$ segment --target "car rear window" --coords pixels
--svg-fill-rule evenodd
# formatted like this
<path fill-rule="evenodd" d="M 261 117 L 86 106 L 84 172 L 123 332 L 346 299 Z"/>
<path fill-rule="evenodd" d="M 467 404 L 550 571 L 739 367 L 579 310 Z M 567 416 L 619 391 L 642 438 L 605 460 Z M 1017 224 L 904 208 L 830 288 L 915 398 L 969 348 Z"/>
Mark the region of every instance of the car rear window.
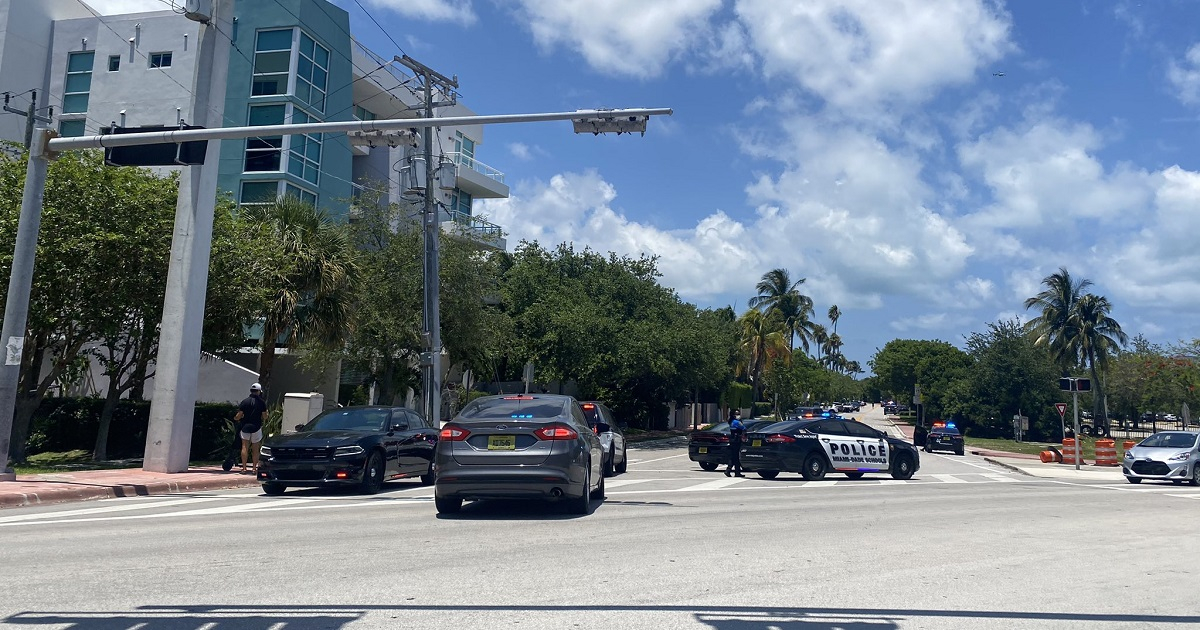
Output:
<path fill-rule="evenodd" d="M 563 416 L 565 406 L 564 399 L 550 399 L 534 397 L 499 398 L 479 399 L 471 402 L 460 412 L 459 417 L 465 419 L 523 418 L 532 419 L 549 419 Z"/>
<path fill-rule="evenodd" d="M 754 430 L 755 433 L 788 433 L 793 431 L 805 422 L 789 421 L 784 421 L 782 422 L 777 422 L 760 427 Z"/>
<path fill-rule="evenodd" d="M 706 429 L 702 429 L 703 431 L 710 432 L 725 433 L 729 432 L 730 428 L 729 424 L 725 422 L 721 422 L 713 425 Z"/>
<path fill-rule="evenodd" d="M 933 433 L 937 433 L 949 435 L 959 435 L 959 432 L 957 428 L 943 427 L 937 427 L 932 430 Z"/>

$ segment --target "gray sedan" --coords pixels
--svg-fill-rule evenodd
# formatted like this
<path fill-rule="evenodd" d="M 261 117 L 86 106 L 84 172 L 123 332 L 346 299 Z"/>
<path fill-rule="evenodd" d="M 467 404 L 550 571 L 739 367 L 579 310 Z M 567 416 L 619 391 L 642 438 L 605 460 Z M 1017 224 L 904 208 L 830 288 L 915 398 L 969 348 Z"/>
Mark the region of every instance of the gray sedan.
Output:
<path fill-rule="evenodd" d="M 1187 481 L 1192 485 L 1200 485 L 1200 433 L 1184 431 L 1165 431 L 1153 434 L 1134 447 L 1126 451 L 1122 463 L 1123 472 L 1129 483 L 1139 483 L 1144 479 L 1171 481 L 1177 484 Z"/>
<path fill-rule="evenodd" d="M 484 396 L 471 402 L 451 421 L 442 428 L 435 454 L 435 504 L 439 513 L 454 513 L 460 509 L 464 500 L 491 499 L 536 499 L 565 501 L 572 513 L 587 514 L 590 510 L 590 500 L 604 497 L 603 452 L 600 439 L 589 426 L 580 404 L 571 396 L 541 394 Z"/>

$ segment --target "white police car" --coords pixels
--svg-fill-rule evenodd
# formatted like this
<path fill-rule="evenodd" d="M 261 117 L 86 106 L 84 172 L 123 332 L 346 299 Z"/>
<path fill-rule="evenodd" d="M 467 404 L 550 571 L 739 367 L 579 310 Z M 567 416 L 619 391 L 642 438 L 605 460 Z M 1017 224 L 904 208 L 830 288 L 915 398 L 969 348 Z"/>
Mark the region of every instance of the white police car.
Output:
<path fill-rule="evenodd" d="M 866 473 L 886 473 L 897 479 L 910 479 L 920 467 L 918 450 L 906 441 L 891 437 L 878 430 L 856 421 L 835 416 L 820 419 L 785 421 L 764 427 L 746 435 L 741 457 L 743 468 L 754 471 L 762 478 L 773 479 L 781 472 L 799 472 L 807 480 L 821 480 L 829 471 L 840 472 L 852 479 L 862 478 Z"/>

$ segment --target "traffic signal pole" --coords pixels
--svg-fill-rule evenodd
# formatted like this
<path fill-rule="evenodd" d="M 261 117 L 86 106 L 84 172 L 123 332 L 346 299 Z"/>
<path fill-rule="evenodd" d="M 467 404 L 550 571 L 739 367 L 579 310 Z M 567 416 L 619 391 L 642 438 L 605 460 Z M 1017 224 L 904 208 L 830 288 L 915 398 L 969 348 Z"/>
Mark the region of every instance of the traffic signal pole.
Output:
<path fill-rule="evenodd" d="M 1075 440 L 1074 444 L 1075 454 L 1075 469 L 1080 471 L 1081 445 L 1078 400 L 1078 390 L 1072 382 L 1073 386 L 1072 390 L 1074 406 L 1074 428 Z"/>

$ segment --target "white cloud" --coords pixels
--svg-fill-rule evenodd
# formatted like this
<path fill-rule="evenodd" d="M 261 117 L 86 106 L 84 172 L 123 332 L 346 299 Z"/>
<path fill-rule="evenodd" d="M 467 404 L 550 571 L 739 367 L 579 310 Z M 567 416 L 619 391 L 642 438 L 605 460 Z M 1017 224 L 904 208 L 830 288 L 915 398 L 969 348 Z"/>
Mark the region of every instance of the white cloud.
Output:
<path fill-rule="evenodd" d="M 580 54 L 596 71 L 606 74 L 646 78 L 658 76 L 673 58 L 698 43 L 716 37 L 717 41 L 733 46 L 737 44 L 734 33 L 711 35 L 708 23 L 710 16 L 720 8 L 722 0 L 607 0 L 601 10 L 593 0 L 520 0 L 522 18 L 526 20 L 537 44 L 548 50 L 563 46 Z"/>
<path fill-rule="evenodd" d="M 846 0 L 839 2 L 779 2 L 775 0 L 737 0 L 736 12 L 750 34 L 750 43 L 762 59 L 764 72 L 771 77 L 787 77 L 823 98 L 834 108 L 853 111 L 889 102 L 912 103 L 926 101 L 941 86 L 968 82 L 987 66 L 1015 48 L 1010 40 L 1010 17 L 990 0 Z"/>
<path fill-rule="evenodd" d="M 393 11 L 405 17 L 433 21 L 455 22 L 460 24 L 469 25 L 476 22 L 477 17 L 473 9 L 471 0 L 367 0 L 368 5 Z"/>
<path fill-rule="evenodd" d="M 949 328 L 965 328 L 970 326 L 974 323 L 972 319 L 964 316 L 956 316 L 946 313 L 932 313 L 906 318 L 901 318 L 891 322 L 890 327 L 899 333 L 930 332 L 938 333 Z"/>
<path fill-rule="evenodd" d="M 1193 104 L 1200 103 L 1200 42 L 1191 46 L 1187 52 L 1182 62 L 1172 61 L 1167 69 L 1167 77 L 1174 89 L 1176 97 L 1185 104 Z"/>
<path fill-rule="evenodd" d="M 530 160 L 532 157 L 531 151 L 529 146 L 523 143 L 517 142 L 509 144 L 509 152 L 515 157 L 521 160 Z"/>

